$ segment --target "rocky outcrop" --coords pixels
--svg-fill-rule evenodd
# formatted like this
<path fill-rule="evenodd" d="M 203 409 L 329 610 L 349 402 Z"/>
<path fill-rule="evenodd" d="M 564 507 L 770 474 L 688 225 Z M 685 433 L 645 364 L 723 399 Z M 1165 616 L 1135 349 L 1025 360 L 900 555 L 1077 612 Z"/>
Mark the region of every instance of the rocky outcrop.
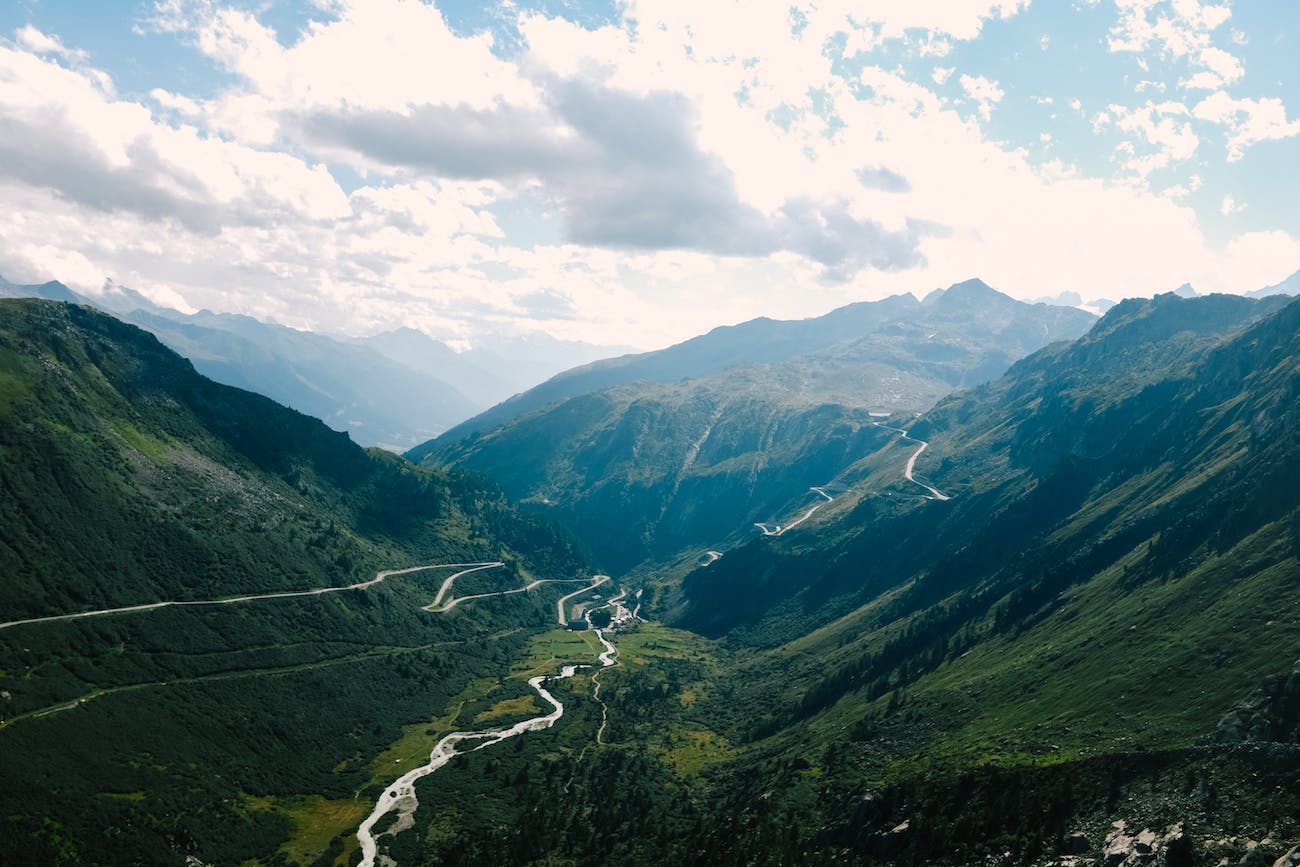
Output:
<path fill-rule="evenodd" d="M 1212 739 L 1221 744 L 1234 744 L 1248 742 L 1300 743 L 1300 660 L 1289 675 L 1273 675 L 1266 678 L 1250 697 L 1227 713 L 1219 723 Z"/>
<path fill-rule="evenodd" d="M 1192 867 L 1192 845 L 1181 823 L 1172 826 L 1162 835 L 1146 827 L 1137 833 L 1130 833 L 1125 822 L 1121 820 L 1114 823 L 1103 847 L 1101 865 L 1108 867 Z"/>

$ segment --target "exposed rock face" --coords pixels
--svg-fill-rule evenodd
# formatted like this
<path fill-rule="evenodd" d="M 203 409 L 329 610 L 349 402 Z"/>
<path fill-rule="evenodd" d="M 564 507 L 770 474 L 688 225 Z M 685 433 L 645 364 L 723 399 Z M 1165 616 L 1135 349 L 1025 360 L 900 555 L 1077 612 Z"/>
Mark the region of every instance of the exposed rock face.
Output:
<path fill-rule="evenodd" d="M 1150 829 L 1145 829 L 1130 835 L 1125 821 L 1114 822 L 1113 829 L 1107 836 L 1103 847 L 1101 864 L 1105 867 L 1137 867 L 1144 864 L 1153 867 L 1192 867 L 1192 847 L 1181 823 L 1172 826 L 1162 835 Z"/>
<path fill-rule="evenodd" d="M 1230 711 L 1219 723 L 1212 737 L 1216 743 L 1231 744 L 1246 742 L 1271 742 L 1300 743 L 1300 661 L 1298 661 L 1289 676 L 1275 675 L 1267 677 L 1249 698 Z"/>

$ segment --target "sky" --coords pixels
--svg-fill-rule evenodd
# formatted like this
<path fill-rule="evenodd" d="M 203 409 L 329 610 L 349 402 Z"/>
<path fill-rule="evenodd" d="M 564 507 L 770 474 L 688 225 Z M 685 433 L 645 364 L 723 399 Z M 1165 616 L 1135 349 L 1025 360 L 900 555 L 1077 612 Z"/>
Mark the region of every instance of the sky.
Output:
<path fill-rule="evenodd" d="M 1071 291 L 1087 299 L 1151 295 L 1190 282 L 1201 291 L 1248 292 L 1280 281 L 1300 268 L 1300 5 L 1292 0 L 746 0 L 471 2 L 396 0 L 98 0 L 12 0 L 0 8 L 0 274 L 14 283 L 57 279 L 92 296 L 112 281 L 177 309 L 239 312 L 299 328 L 364 335 L 406 324 L 463 348 L 485 334 L 548 333 L 563 339 L 652 348 L 751 317 L 804 318 L 850 302 L 910 291 L 918 295 L 974 276 L 1026 300 Z"/>

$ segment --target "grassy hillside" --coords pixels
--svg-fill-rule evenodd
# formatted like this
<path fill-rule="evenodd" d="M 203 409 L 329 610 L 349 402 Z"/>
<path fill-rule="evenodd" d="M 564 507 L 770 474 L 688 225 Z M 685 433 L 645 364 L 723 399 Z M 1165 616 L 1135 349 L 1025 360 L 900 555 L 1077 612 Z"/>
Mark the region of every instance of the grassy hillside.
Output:
<path fill-rule="evenodd" d="M 1083 339 L 1027 358 L 998 382 L 942 401 L 913 431 L 931 441 L 924 472 L 952 501 L 884 499 L 878 491 L 859 491 L 858 503 L 795 536 L 760 540 L 687 578 L 680 623 L 724 637 L 723 647 L 736 653 L 727 701 L 765 711 L 734 722 L 756 749 L 826 767 L 826 753 L 854 767 L 844 785 L 900 792 L 920 780 L 948 780 L 985 768 L 1006 768 L 1026 786 L 1046 766 L 1100 767 L 1112 758 L 1187 750 L 1209 739 L 1222 715 L 1267 675 L 1289 672 L 1300 651 L 1300 549 L 1300 414 L 1300 305 L 1216 297 L 1191 301 L 1165 296 L 1118 306 Z M 881 834 L 908 817 L 897 800 L 876 819 Z M 1257 803 L 1253 827 L 1263 835 L 1271 811 Z M 1220 756 L 1200 756 L 1205 774 L 1220 774 Z M 1167 800 L 1164 793 L 1133 805 L 1135 814 Z M 940 825 L 958 820 L 934 804 Z M 1116 786 L 1135 778 L 1117 770 Z M 1223 786 L 1246 785 L 1230 774 Z"/>
<path fill-rule="evenodd" d="M 440 615 L 424 612 L 449 568 L 393 577 L 365 590 L 206 607 L 175 607 L 83 619 L 0 626 L 0 859 L 9 864 L 182 863 L 192 854 L 205 863 L 283 863 L 313 835 L 325 834 L 309 864 L 329 846 L 341 856 L 376 792 L 402 764 L 371 765 L 384 748 L 415 736 L 402 727 L 420 723 L 418 741 L 464 690 L 488 694 L 535 632 L 552 624 L 558 590 L 548 586 Z M 384 570 L 429 564 L 503 560 L 505 568 L 467 580 L 463 591 L 515 588 L 528 578 L 587 575 L 576 544 L 553 525 L 517 512 L 491 483 L 459 473 L 420 469 L 388 453 L 365 451 L 321 423 L 258 396 L 208 381 L 149 334 L 84 307 L 49 302 L 0 300 L 0 608 L 5 622 L 104 608 L 353 584 Z"/>

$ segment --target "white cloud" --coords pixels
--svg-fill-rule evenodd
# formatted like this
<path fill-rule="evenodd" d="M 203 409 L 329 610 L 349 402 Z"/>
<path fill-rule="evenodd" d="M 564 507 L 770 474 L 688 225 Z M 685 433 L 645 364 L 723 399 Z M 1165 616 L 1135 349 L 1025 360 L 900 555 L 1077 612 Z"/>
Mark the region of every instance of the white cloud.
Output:
<path fill-rule="evenodd" d="M 1141 53 L 1153 47 L 1170 56 L 1181 57 L 1194 54 L 1208 47 L 1211 34 L 1229 19 L 1231 11 L 1227 4 L 1204 3 L 1199 0 L 1116 0 L 1117 22 L 1111 30 L 1108 44 L 1111 51 Z"/>
<path fill-rule="evenodd" d="M 1117 22 L 1111 30 L 1108 45 L 1111 52 L 1134 53 L 1140 67 L 1145 73 L 1150 67 L 1145 53 L 1156 50 L 1162 58 L 1184 61 L 1192 73 L 1179 83 L 1183 88 L 1215 90 L 1238 81 L 1246 74 L 1240 57 L 1212 44 L 1216 31 L 1230 18 L 1231 10 L 1227 4 L 1205 3 L 1200 0 L 1117 0 Z"/>
<path fill-rule="evenodd" d="M 173 93 L 161 88 L 153 88 L 149 94 L 150 98 L 162 108 L 175 111 L 188 118 L 196 118 L 204 115 L 203 107 L 195 100 L 182 95 Z"/>
<path fill-rule="evenodd" d="M 935 36 L 930 32 L 924 41 L 919 43 L 917 49 L 919 56 L 941 58 L 946 57 L 953 51 L 953 44 L 948 38 Z"/>
<path fill-rule="evenodd" d="M 962 74 L 958 80 L 967 95 L 977 103 L 980 116 L 986 121 L 990 119 L 993 105 L 1001 101 L 1005 95 L 997 81 L 991 80 L 983 76 L 974 76 Z"/>
<path fill-rule="evenodd" d="M 1125 163 L 1128 168 L 1144 178 L 1153 171 L 1190 159 L 1199 147 L 1199 139 L 1188 120 L 1189 112 L 1185 105 L 1171 100 L 1159 103 L 1149 102 L 1140 108 L 1130 109 L 1115 104 L 1109 105 L 1109 115 L 1118 129 L 1133 136 L 1121 145 L 1122 151 L 1127 157 Z"/>
<path fill-rule="evenodd" d="M 1243 212 L 1247 207 L 1243 204 L 1238 204 L 1232 195 L 1226 195 L 1222 200 L 1219 211 L 1222 216 L 1229 216 Z"/>
<path fill-rule="evenodd" d="M 1205 98 L 1194 107 L 1193 113 L 1196 118 L 1223 126 L 1227 132 L 1228 160 L 1234 162 L 1240 160 L 1247 148 L 1259 142 L 1284 139 L 1300 135 L 1300 119 L 1288 120 L 1285 106 L 1279 98 L 1252 99 L 1248 98 L 1235 99 L 1220 91 Z"/>
<path fill-rule="evenodd" d="M 1224 85 L 1223 79 L 1215 73 L 1207 71 L 1201 71 L 1180 82 L 1181 87 L 1190 90 L 1217 90 Z"/>
<path fill-rule="evenodd" d="M 1300 241 L 1285 232 L 1276 231 L 1246 233 L 1231 240 L 1220 255 L 1194 284 L 1214 291 L 1246 292 L 1276 284 L 1295 272 L 1300 261 Z"/>
<path fill-rule="evenodd" d="M 978 36 L 985 20 L 1010 18 L 1030 5 L 1030 0 L 939 0 L 935 2 L 915 2 L 911 0 L 875 0 L 871 4 L 851 3 L 845 4 L 851 14 L 867 18 L 880 24 L 885 35 L 899 35 L 911 29 L 927 30 L 964 40 L 972 39 Z"/>
<path fill-rule="evenodd" d="M 72 62 L 84 62 L 88 57 L 87 52 L 67 48 L 57 36 L 47 34 L 30 25 L 26 25 L 15 32 L 15 37 L 18 44 L 24 48 L 36 54 L 50 54 L 62 57 Z"/>
<path fill-rule="evenodd" d="M 1140 180 L 1112 182 L 990 138 L 983 127 L 1005 95 L 1002 84 L 957 66 L 933 67 L 917 55 L 967 39 L 1029 4 L 991 0 L 829 2 L 806 8 L 796 33 L 786 0 L 756 0 L 742 8 L 676 0 L 623 6 L 635 19 L 591 30 L 558 18 L 513 11 L 523 42 L 505 53 L 486 35 L 456 35 L 433 6 L 389 0 L 333 3 L 327 19 L 293 35 L 275 34 L 253 14 L 210 2 L 164 3 L 153 26 L 192 42 L 236 79 L 208 100 L 161 80 L 142 103 L 115 95 L 111 78 L 59 53 L 0 52 L 0 274 L 34 279 L 58 276 L 90 289 L 108 276 L 161 299 L 174 291 L 195 307 L 236 310 L 303 326 L 368 331 L 405 322 L 460 341 L 484 330 L 543 328 L 563 337 L 645 345 L 686 337 L 703 327 L 756 315 L 804 316 L 853 300 L 942 285 L 976 274 L 1022 298 L 1064 289 L 1112 296 L 1168 289 L 1171 273 L 1201 275 L 1207 287 L 1253 250 L 1272 268 L 1285 258 L 1287 235 L 1255 236 L 1220 254 L 1207 243 L 1192 209 L 1180 203 L 1200 182 L 1193 179 L 1154 195 Z M 1126 137 L 1130 169 L 1140 175 L 1191 160 L 1199 145 L 1192 121 L 1227 125 L 1243 141 L 1280 130 L 1265 101 L 1209 101 L 1191 111 L 1175 100 L 1098 112 L 1093 124 Z M 1232 64 L 1201 44 L 1160 28 L 1157 13 L 1211 23 L 1217 14 L 1180 2 L 1144 5 L 1154 20 L 1148 45 L 1171 53 L 1185 42 L 1187 63 L 1221 79 Z M 865 55 L 891 40 L 913 68 L 881 68 Z M 355 170 L 362 186 L 345 194 L 325 166 Z M 956 77 L 973 112 L 935 91 Z M 855 61 L 852 81 L 837 76 L 837 45 Z"/>
<path fill-rule="evenodd" d="M 262 225 L 285 219 L 327 219 L 344 208 L 343 196 L 323 165 L 309 165 L 290 155 L 257 150 L 207 136 L 191 126 L 174 127 L 156 122 L 147 109 L 138 103 L 116 99 L 95 71 L 70 70 L 27 53 L 0 47 L 0 177 L 55 191 L 61 197 L 98 210 L 132 212 L 149 219 L 177 221 L 196 231 L 213 232 L 229 222 Z"/>
<path fill-rule="evenodd" d="M 1245 73 L 1244 65 L 1240 59 L 1226 51 L 1215 47 L 1207 47 L 1200 50 L 1198 57 L 1199 63 L 1211 72 L 1219 77 L 1224 84 L 1231 84 L 1241 79 Z"/>

